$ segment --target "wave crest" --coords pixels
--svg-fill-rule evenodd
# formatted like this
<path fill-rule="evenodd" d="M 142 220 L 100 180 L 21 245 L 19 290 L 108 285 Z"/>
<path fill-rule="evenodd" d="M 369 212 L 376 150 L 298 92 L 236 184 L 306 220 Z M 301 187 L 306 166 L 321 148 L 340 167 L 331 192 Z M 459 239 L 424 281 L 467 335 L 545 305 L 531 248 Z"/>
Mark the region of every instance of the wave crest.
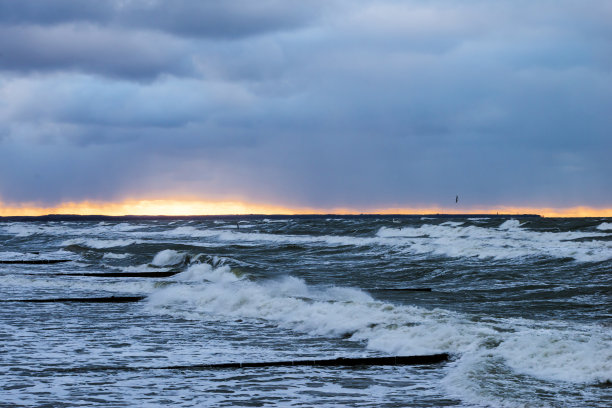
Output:
<path fill-rule="evenodd" d="M 580 383 L 612 381 L 612 349 L 608 348 L 612 338 L 609 331 L 592 327 L 574 330 L 522 319 L 499 319 L 488 322 L 474 322 L 466 315 L 439 309 L 429 310 L 413 306 L 395 305 L 375 300 L 366 292 L 353 288 L 308 286 L 302 279 L 290 276 L 280 279 L 257 282 L 234 275 L 228 265 L 215 268 L 207 264 L 195 264 L 177 276 L 178 282 L 174 285 L 157 290 L 150 295 L 148 304 L 152 311 L 193 319 L 231 320 L 236 319 L 264 319 L 280 327 L 307 333 L 314 336 L 342 336 L 354 341 L 364 342 L 369 349 L 397 355 L 405 355 L 450 352 L 459 356 L 457 364 L 465 369 L 480 357 L 493 361 L 500 360 L 518 373 L 525 373 L 537 378 L 559 380 Z"/>

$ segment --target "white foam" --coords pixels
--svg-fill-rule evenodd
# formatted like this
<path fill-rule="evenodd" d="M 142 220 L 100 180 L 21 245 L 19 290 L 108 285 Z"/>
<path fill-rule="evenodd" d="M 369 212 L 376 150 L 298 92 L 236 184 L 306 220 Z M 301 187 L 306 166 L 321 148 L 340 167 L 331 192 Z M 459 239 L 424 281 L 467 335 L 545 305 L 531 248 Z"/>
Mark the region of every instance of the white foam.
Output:
<path fill-rule="evenodd" d="M 103 259 L 124 259 L 131 256 L 130 254 L 126 253 L 119 254 L 115 253 L 106 253 L 103 255 Z"/>
<path fill-rule="evenodd" d="M 192 265 L 184 271 L 174 277 L 177 280 L 185 282 L 201 282 L 230 283 L 235 282 L 241 279 L 238 275 L 233 274 L 228 266 L 220 266 L 214 269 L 211 265 L 203 263 L 205 264 L 196 264 Z"/>
<path fill-rule="evenodd" d="M 240 223 L 240 224 L 229 225 L 225 225 L 215 228 L 221 228 L 234 229 L 238 230 L 252 228 L 256 227 L 256 225 L 252 224 L 244 224 Z"/>
<path fill-rule="evenodd" d="M 123 293 L 144 294 L 152 292 L 156 287 L 156 283 L 152 281 L 140 279 L 128 280 L 123 279 L 116 281 L 110 281 L 107 279 L 97 279 L 72 277 L 65 279 L 52 278 L 42 275 L 25 277 L 21 276 L 4 276 L 0 281 L 0 287 L 5 286 L 11 288 L 18 287 L 22 287 L 29 290 L 33 288 L 41 289 L 60 290 L 72 294 L 76 290 L 82 290 L 91 291 L 97 293 L 104 291 L 119 293 Z"/>
<path fill-rule="evenodd" d="M 483 346 L 461 355 L 459 360 L 449 365 L 447 375 L 443 382 L 449 393 L 467 402 L 479 405 L 492 406 L 524 407 L 534 405 L 533 395 L 522 393 L 524 389 L 533 387 L 536 380 L 538 389 L 543 386 L 540 381 L 548 381 L 564 388 L 570 388 L 572 384 L 596 384 L 610 382 L 612 378 L 612 334 L 609 328 L 576 325 L 561 327 L 554 324 L 538 323 L 525 320 L 513 322 L 507 321 L 500 328 L 510 330 L 506 333 L 500 333 L 483 342 Z M 507 392 L 499 393 L 499 384 L 505 384 Z M 539 400 L 537 405 L 542 406 Z"/>
<path fill-rule="evenodd" d="M 71 252 L 63 250 L 59 250 L 57 251 L 48 252 L 40 253 L 24 252 L 6 251 L 0 252 L 0 260 L 38 260 L 43 259 L 47 260 L 60 259 L 75 259 L 75 254 Z"/>
<path fill-rule="evenodd" d="M 115 224 L 110 228 L 114 231 L 123 232 L 127 232 L 139 229 L 143 227 L 142 225 L 135 224 L 131 224 L 123 222 L 124 223 Z"/>
<path fill-rule="evenodd" d="M 34 223 L 25 223 L 18 222 L 0 225 L 0 230 L 4 230 L 6 233 L 15 235 L 17 237 L 27 237 L 38 234 L 42 234 L 56 236 L 65 237 L 70 235 L 83 237 L 87 236 L 95 238 L 107 235 L 127 234 L 135 232 L 138 236 L 138 230 L 147 226 L 143 224 L 124 223 L 113 224 L 102 222 L 95 224 L 68 222 Z"/>
<path fill-rule="evenodd" d="M 104 265 L 104 266 L 120 270 L 124 272 L 154 272 L 167 271 L 171 268 L 165 268 L 156 266 L 152 266 L 149 264 L 140 264 L 142 265 L 130 266 L 122 266 Z"/>
<path fill-rule="evenodd" d="M 520 228 L 521 224 L 518 220 L 512 219 L 509 220 L 507 220 L 501 224 L 498 228 L 501 230 L 508 230 Z"/>
<path fill-rule="evenodd" d="M 603 222 L 603 223 L 598 226 L 597 227 L 598 231 L 599 230 L 607 231 L 612 230 L 612 223 Z"/>
<path fill-rule="evenodd" d="M 219 231 L 206 230 L 199 229 L 192 226 L 181 226 L 166 232 L 165 235 L 174 236 L 186 236 L 194 238 L 203 237 L 212 237 L 218 235 Z"/>
<path fill-rule="evenodd" d="M 612 331 L 598 326 L 565 326 L 560 323 L 537 322 L 523 319 L 491 319 L 486 322 L 475 322 L 465 315 L 439 309 L 429 310 L 411 306 L 395 305 L 374 300 L 369 294 L 354 288 L 308 286 L 303 280 L 294 277 L 258 282 L 236 277 L 226 265 L 215 269 L 207 264 L 197 264 L 178 276 L 179 283 L 155 291 L 150 295 L 148 305 L 150 310 L 192 319 L 230 320 L 237 319 L 263 319 L 282 327 L 316 336 L 350 336 L 350 340 L 363 342 L 368 348 L 394 355 L 408 355 L 444 352 L 456 353 L 459 357 L 458 366 L 462 370 L 471 370 L 470 365 L 482 358 L 500 360 L 517 373 L 547 380 L 559 380 L 577 383 L 592 383 L 612 380 Z"/>
<path fill-rule="evenodd" d="M 439 225 L 446 226 L 455 227 L 460 226 L 464 224 L 464 222 L 460 222 L 448 221 L 443 223 L 442 223 Z"/>
<path fill-rule="evenodd" d="M 597 329 L 591 327 L 588 331 L 562 330 L 547 328 L 530 329 L 522 331 L 508 338 L 498 347 L 497 351 L 514 371 L 552 381 L 558 381 L 588 383 L 601 383 L 612 380 L 612 331 L 601 328 Z"/>
<path fill-rule="evenodd" d="M 13 224 L 5 226 L 3 229 L 8 233 L 12 234 L 18 237 L 24 237 L 33 235 L 33 234 L 41 232 L 41 229 L 37 227 L 33 228 L 31 226 L 20 224 Z"/>
<path fill-rule="evenodd" d="M 487 228 L 476 226 L 423 225 L 418 227 L 393 228 L 383 227 L 377 232 L 377 236 L 388 240 L 388 244 L 402 248 L 412 253 L 421 254 L 432 253 L 438 255 L 456 257 L 471 257 L 501 259 L 509 259 L 523 257 L 543 256 L 559 258 L 571 258 L 583 262 L 596 262 L 612 259 L 612 243 L 608 241 L 592 240 L 577 241 L 575 239 L 603 237 L 605 233 L 587 232 L 540 232 L 521 228 L 519 220 L 507 220 L 497 228 Z"/>
<path fill-rule="evenodd" d="M 199 229 L 189 226 L 183 226 L 167 232 L 167 234 L 174 237 L 179 236 L 185 236 L 193 238 L 209 238 L 229 242 L 240 242 L 240 244 L 258 242 L 300 244 L 310 244 L 319 243 L 336 246 L 341 245 L 355 245 L 360 246 L 380 243 L 380 240 L 373 238 L 366 238 L 346 236 L 334 236 L 330 235 L 322 236 L 314 236 L 292 235 L 251 232 L 245 232 L 225 230 L 217 230 Z"/>
<path fill-rule="evenodd" d="M 544 256 L 558 258 L 570 258 L 582 262 L 596 262 L 612 259 L 612 242 L 600 240 L 588 240 L 576 241 L 577 239 L 605 237 L 605 233 L 588 231 L 550 232 L 533 231 L 522 227 L 520 221 L 512 219 L 504 221 L 498 228 L 490 228 L 449 221 L 439 225 L 427 224 L 416 227 L 393 228 L 381 227 L 374 237 L 362 237 L 325 235 L 321 236 L 276 234 L 240 231 L 201 229 L 190 226 L 183 226 L 163 233 L 172 237 L 188 237 L 209 242 L 237 242 L 243 245 L 255 245 L 262 242 L 269 243 L 286 244 L 340 246 L 391 246 L 397 250 L 413 254 L 430 254 L 454 257 L 477 257 L 483 259 L 507 259 Z M 204 245 L 200 241 L 193 245 Z"/>
<path fill-rule="evenodd" d="M 159 266 L 167 266 L 176 265 L 184 262 L 186 258 L 186 254 L 171 249 L 163 250 L 156 254 L 152 262 L 152 265 Z"/>
<path fill-rule="evenodd" d="M 30 259 L 34 259 L 39 257 L 38 255 L 30 253 L 17 252 L 11 251 L 3 251 L 1 252 L 0 253 L 0 260 L 11 260 Z"/>
<path fill-rule="evenodd" d="M 4 231 L 17 237 L 26 237 L 31 236 L 37 234 L 52 234 L 56 235 L 65 233 L 67 229 L 66 225 L 23 223 L 11 223 L 3 226 Z"/>
<path fill-rule="evenodd" d="M 143 241 L 136 240 L 132 239 L 119 239 L 109 240 L 90 238 L 76 238 L 72 239 L 66 240 L 61 243 L 62 246 L 77 245 L 85 246 L 90 248 L 99 249 L 127 246 L 138 243 L 142 243 Z"/>
<path fill-rule="evenodd" d="M 179 239 L 186 244 L 207 247 L 223 246 L 227 243 L 256 246 L 262 243 L 308 245 L 369 247 L 374 251 L 387 251 L 386 247 L 392 247 L 397 251 L 415 255 L 428 254 L 455 257 L 477 257 L 483 259 L 510 259 L 524 257 L 541 257 L 570 258 L 582 262 L 596 262 L 612 259 L 612 242 L 596 239 L 606 236 L 610 223 L 603 223 L 597 227 L 600 232 L 592 231 L 541 232 L 529 230 L 517 220 L 505 220 L 498 228 L 488 228 L 451 221 L 437 225 L 427 224 L 416 227 L 391 228 L 382 226 L 374 236 L 299 235 L 264 233 L 245 229 L 236 230 L 234 225 L 228 225 L 226 229 L 206 228 L 201 224 L 180 226 L 169 230 L 137 231 L 143 225 L 126 223 L 114 224 L 97 224 L 85 228 L 76 224 L 46 224 L 41 226 L 19 223 L 8 224 L 4 229 L 23 236 L 40 233 L 55 234 L 64 237 L 63 246 L 77 244 L 96 249 L 111 248 L 146 242 L 165 243 Z M 77 233 L 79 237 L 69 238 Z M 582 238 L 595 238 L 590 241 Z"/>

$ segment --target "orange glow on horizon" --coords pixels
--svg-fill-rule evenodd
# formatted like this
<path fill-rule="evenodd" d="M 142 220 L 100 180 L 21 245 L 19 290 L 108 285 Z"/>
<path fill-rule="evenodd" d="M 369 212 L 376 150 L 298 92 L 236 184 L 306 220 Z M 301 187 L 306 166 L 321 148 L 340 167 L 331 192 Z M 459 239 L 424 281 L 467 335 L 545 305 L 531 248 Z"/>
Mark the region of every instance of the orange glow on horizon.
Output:
<path fill-rule="evenodd" d="M 164 200 L 129 200 L 121 202 L 94 202 L 90 201 L 78 202 L 68 202 L 52 207 L 44 207 L 28 204 L 13 206 L 0 205 L 0 216 L 33 216 L 53 214 L 100 215 L 118 216 L 127 215 L 166 215 L 171 216 L 204 215 L 256 214 L 295 214 L 295 211 L 279 206 L 270 206 L 231 201 L 224 201 L 214 202 L 190 200 Z"/>
<path fill-rule="evenodd" d="M 6 205 L 0 202 L 0 216 L 37 216 L 51 214 L 102 215 L 116 216 L 127 215 L 162 215 L 175 216 L 198 215 L 221 215 L 272 214 L 287 215 L 310 214 L 442 214 L 536 214 L 546 217 L 612 217 L 612 208 L 597 208 L 582 206 L 578 207 L 564 208 L 512 207 L 507 206 L 458 208 L 448 207 L 398 207 L 371 209 L 337 208 L 312 208 L 308 207 L 292 208 L 276 205 L 256 204 L 237 201 L 221 201 L 175 200 L 162 199 L 158 200 L 129 200 L 121 202 L 97 202 L 89 201 L 64 203 L 56 206 L 47 207 L 34 204 Z"/>

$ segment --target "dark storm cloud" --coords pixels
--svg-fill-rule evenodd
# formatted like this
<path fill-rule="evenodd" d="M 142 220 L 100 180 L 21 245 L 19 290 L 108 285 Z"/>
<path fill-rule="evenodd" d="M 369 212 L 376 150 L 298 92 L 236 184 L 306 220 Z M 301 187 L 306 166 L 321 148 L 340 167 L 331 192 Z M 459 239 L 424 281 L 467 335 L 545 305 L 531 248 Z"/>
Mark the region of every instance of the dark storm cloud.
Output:
<path fill-rule="evenodd" d="M 70 70 L 131 79 L 150 80 L 160 75 L 167 74 L 184 76 L 195 75 L 193 61 L 207 55 L 208 47 L 219 48 L 212 39 L 237 39 L 299 28 L 311 23 L 321 12 L 323 2 L 279 1 L 218 1 L 184 0 L 166 1 L 138 0 L 92 1 L 82 0 L 60 1 L 32 0 L 22 1 L 0 0 L 0 70 L 29 73 L 36 72 Z"/>
<path fill-rule="evenodd" d="M 188 75 L 193 71 L 187 44 L 167 36 L 157 34 L 103 29 L 93 26 L 64 25 L 44 28 L 37 26 L 18 26 L 0 27 L 0 70 L 19 72 L 59 71 L 68 70 L 94 73 L 112 77 L 122 77 L 132 79 L 151 79 L 161 74 Z"/>
<path fill-rule="evenodd" d="M 108 1 L 86 0 L 73 1 L 75 0 L 27 0 L 23 1 L 5 0 L 0 0 L 0 22 L 3 24 L 38 24 L 42 25 L 55 24 L 78 21 L 94 21 L 104 23 L 112 19 L 114 6 L 118 2 Z"/>
<path fill-rule="evenodd" d="M 83 22 L 127 28 L 140 28 L 163 31 L 179 35 L 220 38 L 234 38 L 292 28 L 305 24 L 317 15 L 318 8 L 324 3 L 317 0 L 306 2 L 294 0 L 261 0 L 256 2 L 248 0 L 228 1 L 206 0 L 174 0 L 170 1 L 152 0 L 28 0 L 21 1 L 8 0 L 0 0 L 0 22 L 6 24 L 15 24 L 50 25 Z"/>
<path fill-rule="evenodd" d="M 19 2 L 0 17 L 0 49 L 5 50 L 0 74 L 0 198 L 6 201 L 59 201 L 192 194 L 203 198 L 241 197 L 243 199 L 299 206 L 371 207 L 449 205 L 457 192 L 466 205 L 611 205 L 612 6 L 601 0 L 580 8 L 574 1 L 499 2 L 336 1 L 331 6 L 309 3 L 290 10 L 291 2 L 81 2 L 58 13 L 42 3 Z M 41 4 L 40 10 L 22 4 Z"/>

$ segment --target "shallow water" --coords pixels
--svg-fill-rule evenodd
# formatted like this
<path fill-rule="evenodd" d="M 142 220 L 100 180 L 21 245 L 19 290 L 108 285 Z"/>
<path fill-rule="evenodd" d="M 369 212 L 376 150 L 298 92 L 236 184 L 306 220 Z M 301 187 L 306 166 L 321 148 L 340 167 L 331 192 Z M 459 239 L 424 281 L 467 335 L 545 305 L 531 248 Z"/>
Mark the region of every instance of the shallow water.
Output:
<path fill-rule="evenodd" d="M 0 260 L 71 259 L 66 263 L 46 265 L 0 264 L 0 350 L 0 406 L 166 405 L 308 406 L 607 406 L 612 398 L 612 219 L 553 219 L 529 217 L 346 217 L 272 217 L 43 221 L 0 221 Z M 451 352 L 451 362 L 429 366 L 336 368 L 314 367 L 281 367 L 234 370 L 158 370 L 154 367 L 217 363 L 423 354 Z M 137 295 L 147 296 L 139 303 L 112 304 L 11 302 L 6 300 Z M 163 278 L 60 276 L 64 273 L 159 271 L 176 270 L 179 274 Z M 404 288 L 431 288 L 431 292 L 391 290 Z"/>

